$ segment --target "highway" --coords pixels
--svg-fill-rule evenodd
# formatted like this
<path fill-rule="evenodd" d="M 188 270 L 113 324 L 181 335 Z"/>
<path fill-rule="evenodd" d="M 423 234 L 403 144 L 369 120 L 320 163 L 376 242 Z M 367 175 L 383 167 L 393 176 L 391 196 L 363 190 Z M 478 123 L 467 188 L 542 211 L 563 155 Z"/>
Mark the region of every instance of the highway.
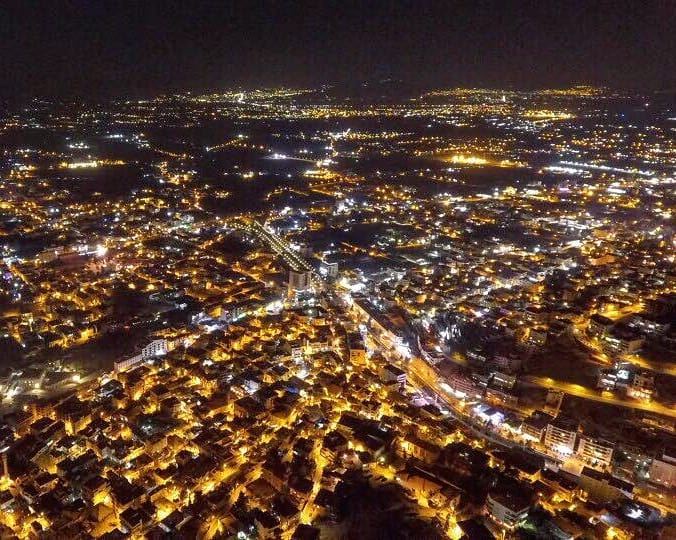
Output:
<path fill-rule="evenodd" d="M 531 376 L 524 376 L 519 379 L 520 383 L 533 386 L 561 391 L 569 395 L 594 401 L 628 408 L 632 408 L 676 418 L 676 408 L 672 408 L 653 401 L 647 401 L 621 398 L 610 392 L 587 388 L 580 385 L 556 380 L 547 377 Z"/>
<path fill-rule="evenodd" d="M 295 271 L 312 271 L 313 269 L 307 261 L 299 255 L 281 238 L 267 229 L 256 220 L 245 223 L 241 221 L 237 221 L 229 223 L 232 227 L 249 233 L 264 241 L 277 255 L 283 259 L 285 263 Z"/>
<path fill-rule="evenodd" d="M 621 361 L 627 362 L 639 367 L 670 376 L 676 377 L 676 364 L 664 362 L 658 362 L 649 360 L 637 354 L 625 354 L 618 359 Z M 600 346 L 587 338 L 582 327 L 579 325 L 574 330 L 574 337 L 582 347 L 597 354 L 606 364 L 612 364 L 612 359 L 606 355 Z"/>
<path fill-rule="evenodd" d="M 633 354 L 623 356 L 621 360 L 655 372 L 668 375 L 676 378 L 676 365 L 667 363 L 650 361 L 638 355 Z"/>
<path fill-rule="evenodd" d="M 601 391 L 582 386 L 582 385 L 555 380 L 547 377 L 531 376 L 521 376 L 518 383 L 549 389 L 553 389 L 561 391 L 569 395 L 594 401 L 628 408 L 632 408 L 676 418 L 676 409 L 662 404 L 655 401 L 647 401 L 628 398 L 617 395 L 608 391 Z M 635 357 L 622 358 L 629 362 L 640 364 Z M 671 369 L 670 375 L 676 375 L 676 369 Z M 650 367 L 646 361 L 645 367 Z M 583 340 L 582 345 L 587 345 Z M 425 357 L 425 352 L 421 349 Z M 452 358 L 453 361 L 459 362 Z"/>

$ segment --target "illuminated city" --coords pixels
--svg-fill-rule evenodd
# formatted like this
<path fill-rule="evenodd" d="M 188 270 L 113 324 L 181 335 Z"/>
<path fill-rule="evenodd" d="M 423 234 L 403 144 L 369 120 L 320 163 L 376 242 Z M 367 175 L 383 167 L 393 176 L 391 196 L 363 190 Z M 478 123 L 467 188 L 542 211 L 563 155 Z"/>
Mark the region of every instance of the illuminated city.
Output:
<path fill-rule="evenodd" d="M 0 538 L 395 539 L 676 538 L 676 237 L 674 226 L 676 183 L 676 108 L 671 95 L 585 83 L 517 90 L 512 86 L 407 85 L 384 78 L 357 84 L 233 85 L 210 91 L 165 91 L 108 98 L 32 97 L 6 103 L 0 114 Z"/>

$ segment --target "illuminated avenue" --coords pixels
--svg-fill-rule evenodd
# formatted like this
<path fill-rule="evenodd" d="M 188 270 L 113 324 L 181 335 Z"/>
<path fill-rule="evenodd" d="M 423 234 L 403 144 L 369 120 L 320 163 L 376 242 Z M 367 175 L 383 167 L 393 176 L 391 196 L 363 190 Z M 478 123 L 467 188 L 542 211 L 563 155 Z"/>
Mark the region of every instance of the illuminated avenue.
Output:
<path fill-rule="evenodd" d="M 670 538 L 676 506 L 676 331 L 675 242 L 673 212 L 676 112 L 657 97 L 588 86 L 533 91 L 446 89 L 407 94 L 388 85 L 371 87 L 356 98 L 340 87 L 240 89 L 210 94 L 180 93 L 94 103 L 36 99 L 1 116 L 0 205 L 0 398 L 0 538 L 277 538 L 302 540 L 320 538 Z"/>

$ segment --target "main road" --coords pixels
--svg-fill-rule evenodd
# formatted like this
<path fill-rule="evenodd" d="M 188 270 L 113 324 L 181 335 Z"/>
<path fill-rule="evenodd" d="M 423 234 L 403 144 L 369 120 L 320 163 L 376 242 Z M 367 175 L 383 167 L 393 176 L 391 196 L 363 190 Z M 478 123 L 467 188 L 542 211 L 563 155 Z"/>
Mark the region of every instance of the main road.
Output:
<path fill-rule="evenodd" d="M 263 241 L 288 265 L 294 270 L 299 272 L 304 271 L 313 271 L 312 267 L 306 260 L 293 250 L 286 241 L 255 220 L 240 220 L 228 222 L 230 226 L 247 232 L 255 236 Z"/>
<path fill-rule="evenodd" d="M 632 399 L 625 398 L 621 398 L 610 392 L 592 389 L 576 384 L 559 381 L 547 377 L 533 376 L 524 376 L 519 378 L 519 382 L 523 384 L 549 389 L 557 390 L 573 396 L 599 402 L 628 408 L 632 408 L 676 418 L 676 408 L 666 406 L 658 402 Z"/>

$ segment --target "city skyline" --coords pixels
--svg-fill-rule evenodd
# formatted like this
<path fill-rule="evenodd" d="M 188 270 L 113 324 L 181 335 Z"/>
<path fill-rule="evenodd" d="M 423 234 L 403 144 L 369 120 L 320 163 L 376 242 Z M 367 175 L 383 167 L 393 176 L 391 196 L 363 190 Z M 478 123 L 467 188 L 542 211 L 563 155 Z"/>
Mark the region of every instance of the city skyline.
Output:
<path fill-rule="evenodd" d="M 676 293 L 672 196 L 676 158 L 673 106 L 639 94 L 588 85 L 528 91 L 457 88 L 415 92 L 394 80 L 362 87 L 243 88 L 217 93 L 184 93 L 112 100 L 28 100 L 0 115 L 0 325 L 0 533 L 21 538 L 197 538 L 322 540 L 347 532 L 357 538 L 430 539 L 572 537 L 629 539 L 672 535 L 676 477 Z"/>

